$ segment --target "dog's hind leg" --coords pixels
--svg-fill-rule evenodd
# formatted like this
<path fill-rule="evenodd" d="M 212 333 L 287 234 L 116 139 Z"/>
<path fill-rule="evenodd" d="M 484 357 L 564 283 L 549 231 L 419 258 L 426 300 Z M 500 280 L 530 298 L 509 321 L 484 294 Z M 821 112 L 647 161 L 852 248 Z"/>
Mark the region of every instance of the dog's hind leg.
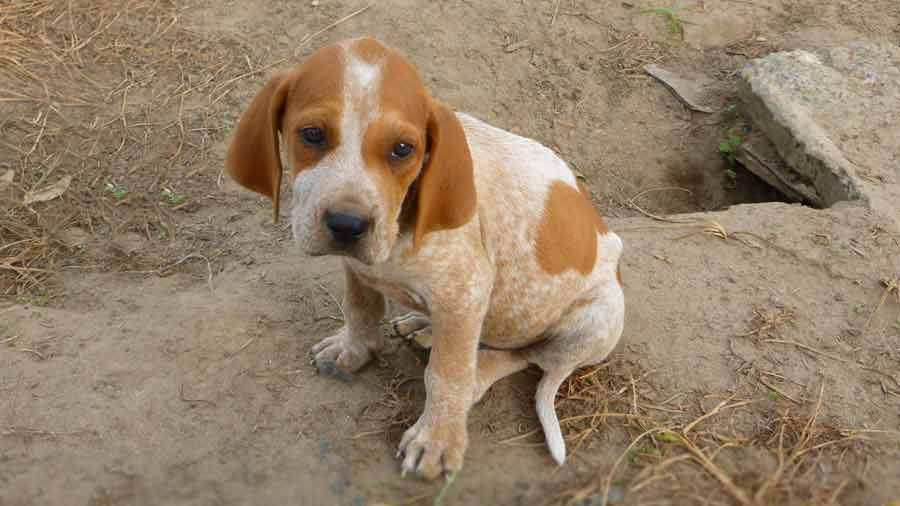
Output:
<path fill-rule="evenodd" d="M 624 323 L 624 296 L 620 286 L 614 282 L 586 293 L 585 298 L 589 303 L 576 306 L 564 315 L 558 324 L 549 329 L 547 340 L 539 345 L 522 351 L 529 362 L 539 366 L 545 373 L 538 385 L 536 396 L 536 408 L 552 456 L 560 465 L 564 462 L 566 455 L 565 445 L 554 404 L 557 391 L 564 380 L 577 368 L 597 364 L 606 358 L 620 340 Z"/>
<path fill-rule="evenodd" d="M 477 355 L 477 375 L 476 390 L 473 403 L 477 403 L 494 383 L 505 377 L 525 369 L 529 364 L 524 355 L 517 351 L 488 349 L 480 349 Z"/>

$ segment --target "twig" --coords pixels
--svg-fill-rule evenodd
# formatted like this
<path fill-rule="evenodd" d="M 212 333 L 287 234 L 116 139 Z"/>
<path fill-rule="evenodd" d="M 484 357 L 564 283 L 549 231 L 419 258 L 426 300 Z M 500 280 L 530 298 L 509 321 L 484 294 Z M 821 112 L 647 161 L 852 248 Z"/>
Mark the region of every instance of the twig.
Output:
<path fill-rule="evenodd" d="M 642 214 L 646 216 L 655 220 L 669 223 L 684 224 L 693 224 L 697 223 L 697 220 L 681 220 L 670 218 L 662 217 L 651 213 L 645 210 L 639 206 L 632 200 L 628 200 L 627 203 L 628 205 Z"/>
<path fill-rule="evenodd" d="M 26 156 L 31 155 L 37 148 L 44 134 L 47 122 L 49 116 L 50 108 L 43 114 L 42 123 L 40 129 L 36 138 L 31 148 L 26 154 Z"/>
<path fill-rule="evenodd" d="M 652 434 L 662 432 L 668 432 L 665 428 L 650 428 L 638 436 L 631 442 L 617 459 L 604 481 L 602 500 L 600 504 L 609 504 L 608 498 L 612 483 L 612 481 L 616 471 L 625 457 L 626 457 L 634 446 L 644 438 Z"/>
<path fill-rule="evenodd" d="M 752 505 L 750 498 L 744 490 L 740 488 L 732 481 L 730 477 L 726 474 L 716 465 L 698 448 L 682 434 L 676 434 L 685 448 L 691 453 L 694 458 L 706 471 L 720 482 L 726 489 L 741 505 L 748 506 Z"/>
<path fill-rule="evenodd" d="M 344 311 L 342 305 L 331 293 L 319 280 L 313 280 L 314 284 L 326 294 L 338 308 L 342 316 L 345 322 L 345 316 Z"/>
<path fill-rule="evenodd" d="M 766 492 L 778 482 L 783 474 L 785 462 L 784 457 L 784 435 L 785 423 L 782 421 L 779 432 L 778 461 L 778 466 L 775 471 L 766 480 L 760 487 L 754 495 L 754 501 L 758 504 L 763 504 L 763 500 Z"/>
<path fill-rule="evenodd" d="M 233 352 L 228 352 L 228 357 L 232 357 L 238 354 L 248 347 L 254 342 L 258 339 L 258 336 L 254 336 L 246 341 L 242 346 Z"/>
<path fill-rule="evenodd" d="M 900 280 L 893 278 L 883 278 L 881 281 L 885 288 L 879 303 L 873 311 L 867 320 L 864 329 L 868 329 L 871 322 L 874 317 L 880 309 L 890 294 L 893 293 L 897 295 L 898 304 L 900 304 Z"/>
<path fill-rule="evenodd" d="M 24 348 L 19 351 L 30 353 L 34 355 L 40 359 L 42 361 L 46 360 L 45 356 L 39 352 L 33 349 Z"/>
<path fill-rule="evenodd" d="M 542 429 L 539 428 L 508 438 L 497 442 L 497 444 L 504 445 L 508 444 L 512 442 L 517 441 L 538 433 Z"/>
<path fill-rule="evenodd" d="M 351 13 L 310 35 L 305 36 L 300 42 L 301 46 L 327 31 L 361 14 L 373 6 L 375 3 L 371 3 Z"/>
<path fill-rule="evenodd" d="M 837 504 L 837 500 L 843 491 L 850 482 L 848 479 L 844 479 L 835 489 L 832 493 L 827 503 L 829 505 Z"/>
<path fill-rule="evenodd" d="M 797 400 L 792 397 L 768 382 L 761 377 L 757 379 L 765 386 L 776 393 L 785 398 L 798 405 L 803 404 Z"/>
<path fill-rule="evenodd" d="M 380 430 L 375 430 L 362 432 L 355 435 L 350 438 L 354 440 L 374 435 L 382 434 L 387 431 L 384 429 L 378 429 Z"/>
<path fill-rule="evenodd" d="M 644 195 L 652 192 L 663 191 L 670 191 L 672 190 L 684 192 L 692 196 L 693 192 L 690 190 L 685 188 L 679 187 L 670 186 L 668 187 L 660 187 L 647 189 L 640 192 L 627 200 L 634 201 L 640 197 Z"/>
<path fill-rule="evenodd" d="M 851 361 L 836 356 L 825 353 L 798 342 L 786 340 L 774 339 L 764 339 L 763 342 L 790 345 L 792 345 L 807 351 L 838 361 L 846 363 Z"/>
<path fill-rule="evenodd" d="M 196 253 L 192 253 L 183 257 L 170 265 L 161 267 L 157 271 L 157 275 L 164 276 L 166 272 L 179 265 L 189 259 L 194 258 L 198 258 L 204 260 L 206 263 L 208 275 L 207 280 L 208 286 L 211 292 L 213 292 L 214 288 L 212 280 L 213 278 L 213 274 L 210 261 L 206 256 Z"/>
<path fill-rule="evenodd" d="M 738 407 L 756 402 L 753 400 L 747 400 L 736 402 L 726 406 L 726 404 L 733 398 L 729 397 L 721 402 L 714 408 L 712 410 L 696 419 L 685 427 L 682 431 L 682 434 L 686 437 L 691 430 L 698 424 L 704 420 L 713 416 L 724 410 Z"/>

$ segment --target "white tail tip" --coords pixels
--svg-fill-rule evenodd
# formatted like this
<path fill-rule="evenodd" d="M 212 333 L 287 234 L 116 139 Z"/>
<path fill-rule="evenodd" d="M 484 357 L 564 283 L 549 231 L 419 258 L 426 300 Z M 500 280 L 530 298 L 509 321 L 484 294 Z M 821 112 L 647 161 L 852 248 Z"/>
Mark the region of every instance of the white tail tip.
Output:
<path fill-rule="evenodd" d="M 561 383 L 567 377 L 569 373 L 551 372 L 546 372 L 538 385 L 536 395 L 536 406 L 538 417 L 542 426 L 550 453 L 554 460 L 561 466 L 565 461 L 566 455 L 565 442 L 562 435 L 554 404 L 556 394 Z"/>

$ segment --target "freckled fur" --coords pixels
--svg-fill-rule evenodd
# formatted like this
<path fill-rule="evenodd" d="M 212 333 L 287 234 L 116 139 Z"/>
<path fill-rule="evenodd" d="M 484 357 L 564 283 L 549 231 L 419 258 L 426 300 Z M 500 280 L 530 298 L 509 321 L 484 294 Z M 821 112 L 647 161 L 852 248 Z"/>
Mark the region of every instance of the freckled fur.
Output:
<path fill-rule="evenodd" d="M 301 254 L 339 254 L 345 257 L 346 282 L 345 299 L 346 326 L 313 348 L 317 362 L 333 362 L 349 372 L 360 368 L 382 344 L 377 329 L 386 296 L 419 311 L 412 332 L 428 332 L 433 350 L 425 372 L 427 399 L 422 415 L 401 439 L 399 454 L 403 469 L 431 478 L 460 468 L 467 443 L 466 420 L 468 411 L 494 382 L 533 363 L 546 371 L 535 398 L 552 456 L 561 464 L 566 452 L 552 403 L 560 382 L 575 368 L 603 360 L 619 341 L 624 320 L 624 298 L 617 272 L 623 242 L 607 229 L 567 165 L 548 148 L 447 108 L 429 97 L 414 69 L 401 56 L 371 39 L 358 39 L 320 50 L 337 51 L 341 65 L 341 89 L 325 120 L 341 142 L 310 166 L 295 167 L 305 154 L 303 146 L 285 147 L 295 175 L 291 221 Z M 335 250 L 322 223 L 322 213 L 337 206 L 368 213 L 375 224 L 361 245 L 350 251 Z M 406 162 L 393 161 L 387 156 L 393 143 L 401 140 L 415 144 L 415 154 Z M 545 252 L 562 245 L 576 254 L 556 250 L 549 263 Z M 574 232 L 561 236 L 557 232 L 577 220 Z M 554 227 L 542 226 L 550 206 Z M 248 167 L 243 182 L 258 176 Z M 247 128 L 238 128 L 237 136 L 248 133 Z M 265 194 L 258 185 L 245 185 Z"/>

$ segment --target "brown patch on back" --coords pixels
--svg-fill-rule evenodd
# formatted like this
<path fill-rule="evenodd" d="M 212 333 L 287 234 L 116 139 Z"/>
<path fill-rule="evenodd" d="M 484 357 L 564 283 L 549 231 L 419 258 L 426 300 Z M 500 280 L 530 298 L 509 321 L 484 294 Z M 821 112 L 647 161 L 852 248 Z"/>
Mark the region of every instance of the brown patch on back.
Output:
<path fill-rule="evenodd" d="M 573 269 L 584 275 L 590 274 L 595 264 L 597 253 L 597 234 L 608 234 L 608 229 L 584 191 L 580 191 L 561 181 L 556 181 L 552 183 L 545 205 L 536 243 L 536 253 L 538 261 L 543 270 L 554 275 Z"/>
<path fill-rule="evenodd" d="M 596 219 L 596 225 L 598 233 L 603 234 L 608 233 L 609 230 L 602 217 L 595 209 L 593 213 Z M 579 190 L 586 199 L 591 203 L 591 194 L 589 189 L 581 180 L 576 178 L 576 182 Z"/>

